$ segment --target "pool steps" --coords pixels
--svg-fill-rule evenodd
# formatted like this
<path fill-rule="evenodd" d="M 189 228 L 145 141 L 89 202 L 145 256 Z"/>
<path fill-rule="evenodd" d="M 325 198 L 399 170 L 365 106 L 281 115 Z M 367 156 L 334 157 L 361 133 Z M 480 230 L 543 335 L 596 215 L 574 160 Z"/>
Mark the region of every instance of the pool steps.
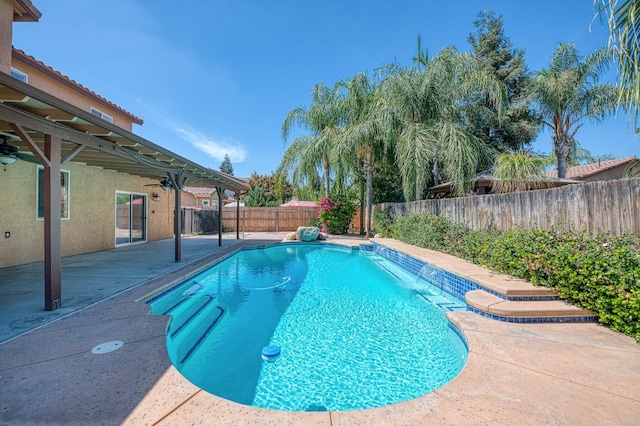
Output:
<path fill-rule="evenodd" d="M 191 299 L 188 298 L 183 298 L 175 304 L 170 307 L 163 312 L 162 315 L 166 315 L 178 308 L 180 306 L 187 301 Z"/>
<path fill-rule="evenodd" d="M 198 298 L 192 303 L 188 305 L 186 311 L 189 313 L 183 313 L 182 315 L 174 317 L 171 324 L 172 331 L 170 336 L 173 338 L 177 335 L 192 321 L 209 305 L 213 302 L 214 298 L 209 295 L 205 295 L 202 297 Z M 178 317 L 184 320 L 181 324 L 177 322 Z"/>
<path fill-rule="evenodd" d="M 180 364 L 184 364 L 198 347 L 207 337 L 215 327 L 220 321 L 225 313 L 225 310 L 221 307 L 216 305 L 214 309 L 218 309 L 218 313 L 209 324 L 205 330 L 201 333 L 195 333 L 195 335 L 200 335 L 196 341 L 192 344 L 186 354 L 180 358 Z M 207 324 L 203 320 L 195 323 L 196 324 L 202 323 L 203 324 Z M 187 340 L 185 337 L 185 343 Z M 180 350 L 181 344 L 178 350 Z"/>
<path fill-rule="evenodd" d="M 465 300 L 474 312 L 478 311 L 493 317 L 509 319 L 522 319 L 533 318 L 540 319 L 540 323 L 545 318 L 557 320 L 552 322 L 577 322 L 571 320 L 586 319 L 594 316 L 591 312 L 587 310 L 579 308 L 561 300 L 506 300 L 482 290 L 472 290 L 465 295 Z"/>
<path fill-rule="evenodd" d="M 164 311 L 161 315 L 173 315 L 173 318 L 170 324 L 170 338 L 175 341 L 177 353 L 181 364 L 187 361 L 197 348 L 206 338 L 220 321 L 225 313 L 225 309 L 214 303 L 215 297 L 208 294 L 198 294 L 194 292 L 189 297 L 185 297 Z M 210 321 L 204 321 L 200 319 L 202 316 L 214 318 Z M 175 315 L 179 311 L 184 311 L 179 315 Z M 181 317 L 183 322 L 178 322 Z M 193 303 L 184 303 L 190 301 Z"/>
<path fill-rule="evenodd" d="M 558 294 L 552 289 L 534 285 L 524 280 L 494 272 L 447 254 L 408 245 L 392 239 L 375 239 L 371 247 L 360 246 L 361 250 L 371 250 L 404 267 L 420 277 L 427 279 L 433 278 L 441 286 L 458 297 L 465 300 L 471 311 L 489 318 L 502 321 L 524 323 L 553 322 L 595 322 L 596 318 L 591 311 L 574 306 L 559 299 Z"/>

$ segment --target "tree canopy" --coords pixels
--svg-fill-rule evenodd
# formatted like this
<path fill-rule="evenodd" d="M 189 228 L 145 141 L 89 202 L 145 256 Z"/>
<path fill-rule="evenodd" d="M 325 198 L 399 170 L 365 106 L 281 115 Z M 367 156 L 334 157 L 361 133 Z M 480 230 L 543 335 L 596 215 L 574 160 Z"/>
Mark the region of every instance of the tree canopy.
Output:
<path fill-rule="evenodd" d="M 553 53 L 548 67 L 536 73 L 532 86 L 531 94 L 545 125 L 551 130 L 553 147 L 557 159 L 558 177 L 563 179 L 566 175 L 567 161 L 571 150 L 575 150 L 577 145 L 576 134 L 586 120 L 600 121 L 616 106 L 617 90 L 613 84 L 599 83 L 598 79 L 607 64 L 610 53 L 607 49 L 597 49 L 582 59 L 573 43 L 559 44 Z"/>
<path fill-rule="evenodd" d="M 366 203 L 368 219 L 374 202 L 421 200 L 427 193 L 427 188 L 445 181 L 451 183 L 454 196 L 467 193 L 476 174 L 493 168 L 497 157 L 499 171 L 509 178 L 510 185 L 502 190 L 517 190 L 527 178 L 539 174 L 542 159 L 525 151 L 543 126 L 550 127 L 560 176 L 564 176 L 566 165 L 586 157 L 575 136 L 585 121 L 602 119 L 613 109 L 616 91 L 613 85 L 599 83 L 598 78 L 611 53 L 600 49 L 582 58 L 571 44 L 560 44 L 553 55 L 548 68 L 532 73 L 527 69 L 523 50 L 516 48 L 504 32 L 502 16 L 490 11 L 482 11 L 474 22 L 475 31 L 469 34 L 470 52 L 461 52 L 449 46 L 431 57 L 418 34 L 416 53 L 410 66 L 403 67 L 394 62 L 372 72 L 361 72 L 332 86 L 320 82 L 312 88 L 310 106 L 296 108 L 288 113 L 282 124 L 282 135 L 285 145 L 294 129 L 301 131 L 287 147 L 277 173 L 291 180 L 295 193 L 301 198 L 310 199 L 340 193 L 359 194 L 361 205 Z"/>
<path fill-rule="evenodd" d="M 492 10 L 487 10 L 478 14 L 474 24 L 476 31 L 470 34 L 468 38 L 473 54 L 483 68 L 506 86 L 506 101 L 500 111 L 481 91 L 466 107 L 468 118 L 467 130 L 495 149 L 500 151 L 521 149 L 527 147 L 537 135 L 541 124 L 527 97 L 527 87 L 530 81 L 530 76 L 525 63 L 524 50 L 515 48 L 504 32 L 502 15 L 496 16 Z"/>
<path fill-rule="evenodd" d="M 234 175 L 233 168 L 232 164 L 228 155 L 226 154 L 225 153 L 224 159 L 219 168 L 220 171 L 227 174 L 232 176 Z"/>

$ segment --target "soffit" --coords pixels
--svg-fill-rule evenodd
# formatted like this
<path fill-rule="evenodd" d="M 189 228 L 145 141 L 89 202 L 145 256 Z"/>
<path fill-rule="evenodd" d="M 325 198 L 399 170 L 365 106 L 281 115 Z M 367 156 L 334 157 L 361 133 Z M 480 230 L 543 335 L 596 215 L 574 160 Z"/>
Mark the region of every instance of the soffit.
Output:
<path fill-rule="evenodd" d="M 34 6 L 30 0 L 13 0 L 13 6 L 14 12 L 13 17 L 13 21 L 18 22 L 37 22 L 41 16 L 41 12 Z"/>
<path fill-rule="evenodd" d="M 0 133 L 11 137 L 10 144 L 19 148 L 21 154 L 31 154 L 28 144 L 21 140 L 13 124 L 20 124 L 40 150 L 44 151 L 44 135 L 48 134 L 60 136 L 62 140 L 62 158 L 73 155 L 72 161 L 119 172 L 126 173 L 160 181 L 169 175 L 179 174 L 185 178 L 188 185 L 193 186 L 217 187 L 237 191 L 242 191 L 248 188 L 244 182 L 231 176 L 199 165 L 153 143 L 40 90 L 0 72 Z M 78 145 L 82 145 L 83 149 L 77 152 Z"/>

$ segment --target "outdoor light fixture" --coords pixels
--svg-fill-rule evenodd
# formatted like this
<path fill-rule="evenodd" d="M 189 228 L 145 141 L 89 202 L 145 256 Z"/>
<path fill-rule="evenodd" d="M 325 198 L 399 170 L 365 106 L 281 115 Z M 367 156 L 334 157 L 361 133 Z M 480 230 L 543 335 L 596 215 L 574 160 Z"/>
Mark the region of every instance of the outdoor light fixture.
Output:
<path fill-rule="evenodd" d="M 0 154 L 0 164 L 7 165 L 14 163 L 16 160 L 16 158 L 10 155 L 4 154 Z"/>
<path fill-rule="evenodd" d="M 159 194 L 154 192 L 153 194 L 152 192 L 152 197 L 154 201 L 159 201 Z"/>

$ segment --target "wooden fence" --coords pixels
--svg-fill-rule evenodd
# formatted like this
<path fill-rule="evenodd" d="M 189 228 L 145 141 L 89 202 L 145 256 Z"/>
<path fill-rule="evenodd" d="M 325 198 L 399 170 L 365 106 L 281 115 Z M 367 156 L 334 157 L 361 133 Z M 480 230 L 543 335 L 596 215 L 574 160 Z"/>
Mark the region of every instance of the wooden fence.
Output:
<path fill-rule="evenodd" d="M 239 231 L 254 232 L 267 232 L 294 231 L 300 226 L 308 226 L 316 219 L 316 207 L 240 207 L 239 216 L 240 224 Z M 223 229 L 228 230 L 236 229 L 236 207 L 223 207 L 222 212 Z"/>
<path fill-rule="evenodd" d="M 182 230 L 184 234 L 211 234 L 218 233 L 218 213 L 217 209 L 205 208 L 183 207 L 181 212 L 182 226 Z"/>
<path fill-rule="evenodd" d="M 386 203 L 376 205 L 377 209 L 388 210 L 397 215 L 422 212 L 445 217 L 456 223 L 465 223 L 474 229 L 484 229 L 492 227 L 502 230 L 507 230 L 516 227 L 527 228 L 535 226 L 545 229 L 555 229 L 563 231 L 571 229 L 585 230 L 591 233 L 610 233 L 614 235 L 636 234 L 640 236 L 640 178 L 583 183 L 549 189 L 503 194 L 495 194 L 446 199 L 417 201 L 406 203 Z"/>

